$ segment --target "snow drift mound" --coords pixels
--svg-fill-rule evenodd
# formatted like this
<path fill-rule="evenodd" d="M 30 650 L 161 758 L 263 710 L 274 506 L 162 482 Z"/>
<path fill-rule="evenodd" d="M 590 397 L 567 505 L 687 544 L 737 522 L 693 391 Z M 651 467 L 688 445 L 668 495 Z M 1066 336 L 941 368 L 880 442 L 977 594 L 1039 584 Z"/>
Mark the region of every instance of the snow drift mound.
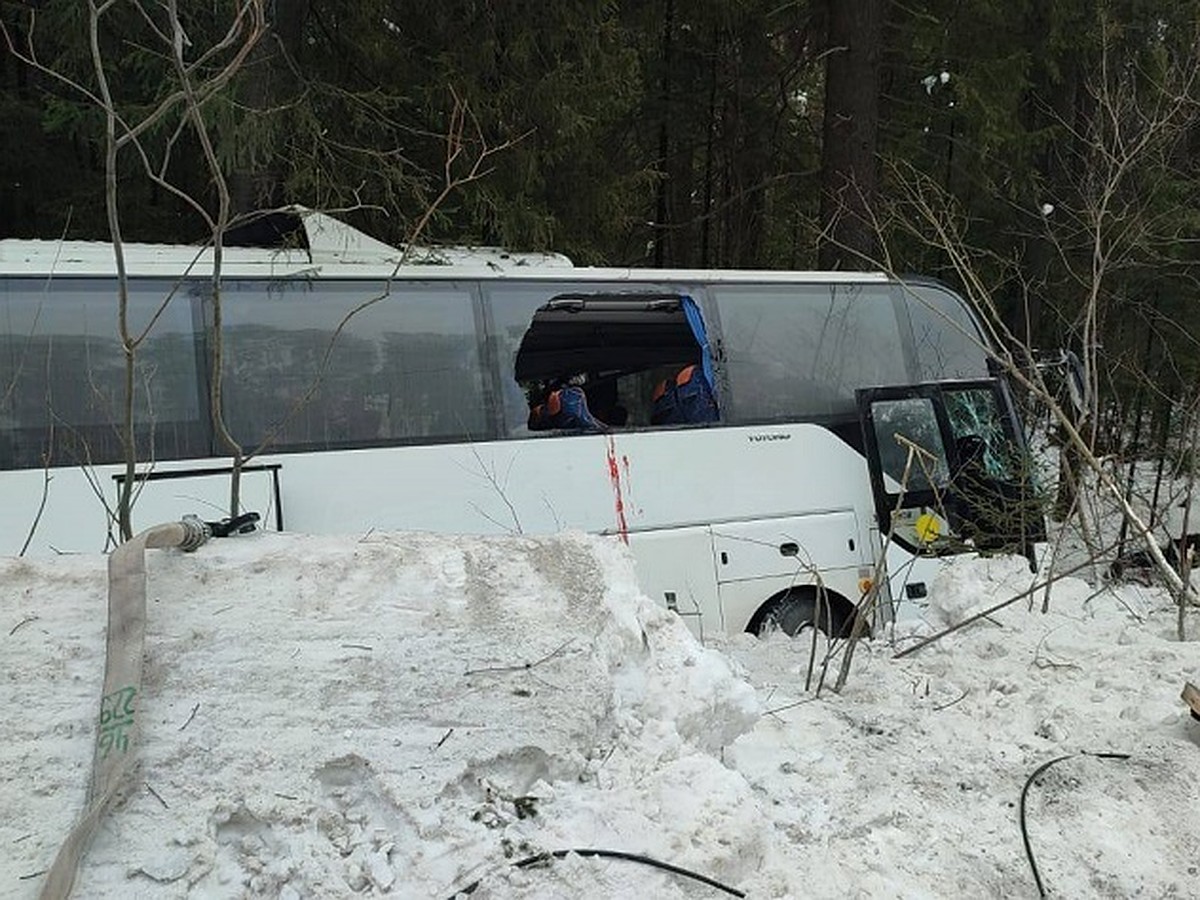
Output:
<path fill-rule="evenodd" d="M 377 534 L 361 540 L 264 534 L 209 544 L 193 555 L 158 550 L 148 555 L 148 626 L 138 766 L 124 801 L 110 814 L 81 867 L 76 896 L 341 897 L 354 893 L 441 897 L 482 878 L 474 896 L 685 896 L 676 880 L 655 870 L 572 859 L 547 872 L 512 871 L 505 861 L 545 850 L 594 846 L 643 853 L 735 883 L 752 872 L 765 844 L 750 787 L 720 763 L 715 752 L 752 727 L 759 713 L 753 691 L 677 622 L 640 596 L 628 558 L 614 542 L 575 534 L 543 539 L 489 539 Z M 59 844 L 84 805 L 103 664 L 106 587 L 102 557 L 81 557 L 48 562 L 2 561 L 9 635 L 3 670 L 8 694 L 23 698 L 0 754 L 6 780 L 0 787 L 0 841 L 15 857 L 0 867 L 6 895 L 34 896 Z M 592 867 L 582 894 L 572 867 Z"/>

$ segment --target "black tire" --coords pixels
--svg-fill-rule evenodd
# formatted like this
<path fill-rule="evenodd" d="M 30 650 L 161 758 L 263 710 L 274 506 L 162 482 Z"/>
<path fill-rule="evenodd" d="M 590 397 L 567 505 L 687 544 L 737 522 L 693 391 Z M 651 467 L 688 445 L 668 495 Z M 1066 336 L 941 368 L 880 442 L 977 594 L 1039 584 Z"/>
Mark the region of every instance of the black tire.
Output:
<path fill-rule="evenodd" d="M 776 599 L 761 615 L 754 633 L 762 637 L 775 630 L 780 630 L 790 637 L 801 636 L 815 626 L 828 637 L 849 637 L 853 623 L 853 616 L 840 609 L 840 604 L 832 598 L 819 604 L 816 591 L 809 589 L 793 589 Z"/>

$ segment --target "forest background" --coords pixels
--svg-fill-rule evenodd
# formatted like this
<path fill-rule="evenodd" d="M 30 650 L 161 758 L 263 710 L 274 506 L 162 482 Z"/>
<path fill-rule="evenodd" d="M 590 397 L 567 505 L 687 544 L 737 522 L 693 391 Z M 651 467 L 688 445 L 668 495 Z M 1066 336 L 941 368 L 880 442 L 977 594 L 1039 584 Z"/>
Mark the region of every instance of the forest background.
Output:
<path fill-rule="evenodd" d="M 427 5 L 385 0 L 274 0 L 261 6 L 265 29 L 227 80 L 198 103 L 237 218 L 292 203 L 332 211 L 381 240 L 400 244 L 423 216 L 422 241 L 557 250 L 581 264 L 721 268 L 878 268 L 940 277 L 991 309 L 1010 340 L 1025 347 L 1067 347 L 1085 359 L 1099 396 L 1087 438 L 1098 453 L 1120 447 L 1128 458 L 1147 445 L 1187 453 L 1200 394 L 1196 189 L 1200 173 L 1200 0 L 895 0 L 776 0 L 499 2 L 456 0 Z M 0 144 L 3 148 L 0 237 L 109 239 L 105 190 L 105 110 L 95 102 L 96 59 L 102 57 L 115 108 L 130 122 L 146 116 L 175 85 L 152 8 L 171 7 L 186 47 L 215 47 L 246 0 L 170 3 L 0 0 L 7 52 L 0 54 Z M 130 152 L 116 160 L 124 240 L 212 241 L 201 215 L 146 174 L 147 162 Z M 212 200 L 213 180 L 197 130 L 167 116 L 146 130 L 167 150 L 156 164 L 190 197 Z M 447 136 L 464 110 L 484 169 L 438 200 L 447 164 Z M 90 9 L 101 10 L 95 54 L 89 32 Z"/>

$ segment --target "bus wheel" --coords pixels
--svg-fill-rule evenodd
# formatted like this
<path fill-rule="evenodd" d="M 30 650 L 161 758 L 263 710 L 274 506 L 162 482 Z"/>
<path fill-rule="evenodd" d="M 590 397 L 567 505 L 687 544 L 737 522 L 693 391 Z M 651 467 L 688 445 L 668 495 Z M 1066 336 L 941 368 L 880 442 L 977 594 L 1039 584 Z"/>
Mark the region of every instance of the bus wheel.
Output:
<path fill-rule="evenodd" d="M 747 630 L 762 637 L 778 629 L 790 637 L 795 637 L 808 633 L 814 626 L 827 636 L 846 637 L 850 634 L 854 616 L 853 608 L 840 596 L 829 594 L 826 600 L 818 602 L 818 592 L 813 587 L 801 587 L 791 589 L 772 599 L 758 613 Z"/>

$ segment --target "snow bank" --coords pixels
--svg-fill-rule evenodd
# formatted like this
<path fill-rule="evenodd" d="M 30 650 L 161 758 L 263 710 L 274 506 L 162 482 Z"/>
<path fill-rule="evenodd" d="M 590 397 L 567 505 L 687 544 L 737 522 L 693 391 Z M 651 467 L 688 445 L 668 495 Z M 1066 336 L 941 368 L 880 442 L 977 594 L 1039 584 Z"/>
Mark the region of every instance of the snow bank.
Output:
<path fill-rule="evenodd" d="M 852 676 L 842 694 L 799 692 L 807 659 L 794 642 L 733 638 L 726 647 L 763 692 L 766 714 L 752 733 L 738 739 L 725 754 L 727 762 L 751 781 L 777 832 L 753 895 L 821 897 L 1037 897 L 1033 873 L 1022 844 L 1020 798 L 1027 779 L 1043 764 L 1063 757 L 1029 787 L 1025 820 L 1047 896 L 1059 898 L 1200 897 L 1200 724 L 1187 715 L 1179 697 L 1184 681 L 1200 678 L 1200 642 L 1173 639 L 1174 611 L 1163 593 L 1135 586 L 1098 592 L 1076 578 L 1055 583 L 1048 612 L 1041 613 L 1042 594 L 1022 599 L 900 660 L 893 657 L 915 634 L 860 646 Z M 956 559 L 931 586 L 927 632 L 1027 591 L 1031 576 L 1023 558 Z M 789 871 L 803 872 L 803 891 Z"/>
<path fill-rule="evenodd" d="M 85 860 L 78 897 L 339 898 L 351 895 L 443 898 L 478 881 L 472 900 L 586 900 L 720 897 L 718 890 L 636 864 L 569 857 L 547 868 L 517 869 L 509 864 L 544 849 L 597 848 L 641 853 L 717 879 L 756 898 L 1031 897 L 1038 895 L 1022 842 L 1020 797 L 1030 775 L 1056 759 L 1029 787 L 1024 819 L 1048 897 L 1200 897 L 1200 728 L 1178 698 L 1184 681 L 1200 683 L 1199 620 L 1190 614 L 1188 642 L 1174 639 L 1175 611 L 1163 591 L 1134 586 L 1096 590 L 1073 578 L 1055 582 L 1047 613 L 1039 591 L 899 660 L 917 633 L 884 634 L 859 647 L 844 691 L 804 692 L 809 640 L 713 637 L 717 650 L 702 649 L 676 619 L 642 599 L 620 544 L 576 535 L 537 540 L 375 535 L 361 541 L 265 535 L 211 543 L 192 556 L 158 551 L 149 556 L 150 612 L 140 769 Z M 29 897 L 83 803 L 101 678 L 105 589 L 102 559 L 0 562 L 0 669 L 12 712 L 0 751 L 0 896 Z M 1020 594 L 1031 585 L 1023 559 L 955 559 L 931 585 L 925 633 Z"/>
<path fill-rule="evenodd" d="M 343 897 L 352 892 L 441 897 L 482 878 L 474 897 L 555 896 L 579 865 L 590 867 L 588 896 L 687 896 L 674 877 L 634 865 L 602 867 L 575 858 L 538 873 L 511 869 L 506 861 L 546 850 L 597 846 L 647 854 L 733 882 L 745 880 L 762 854 L 764 824 L 747 781 L 720 762 L 719 750 L 754 725 L 759 711 L 752 687 L 733 675 L 723 657 L 698 645 L 678 620 L 641 598 L 627 556 L 612 542 L 575 534 L 545 539 L 489 539 L 375 534 L 359 541 L 266 534 L 211 543 L 192 556 L 165 550 L 148 554 L 149 615 L 138 768 L 128 796 L 107 819 L 81 869 L 76 896 Z M 84 802 L 103 664 L 106 589 L 103 558 L 81 557 L 42 562 L 0 562 L 0 578 L 8 590 L 3 681 L 20 708 L 0 746 L 0 806 L 9 812 L 0 825 L 0 880 L 6 895 L 30 897 Z"/>

